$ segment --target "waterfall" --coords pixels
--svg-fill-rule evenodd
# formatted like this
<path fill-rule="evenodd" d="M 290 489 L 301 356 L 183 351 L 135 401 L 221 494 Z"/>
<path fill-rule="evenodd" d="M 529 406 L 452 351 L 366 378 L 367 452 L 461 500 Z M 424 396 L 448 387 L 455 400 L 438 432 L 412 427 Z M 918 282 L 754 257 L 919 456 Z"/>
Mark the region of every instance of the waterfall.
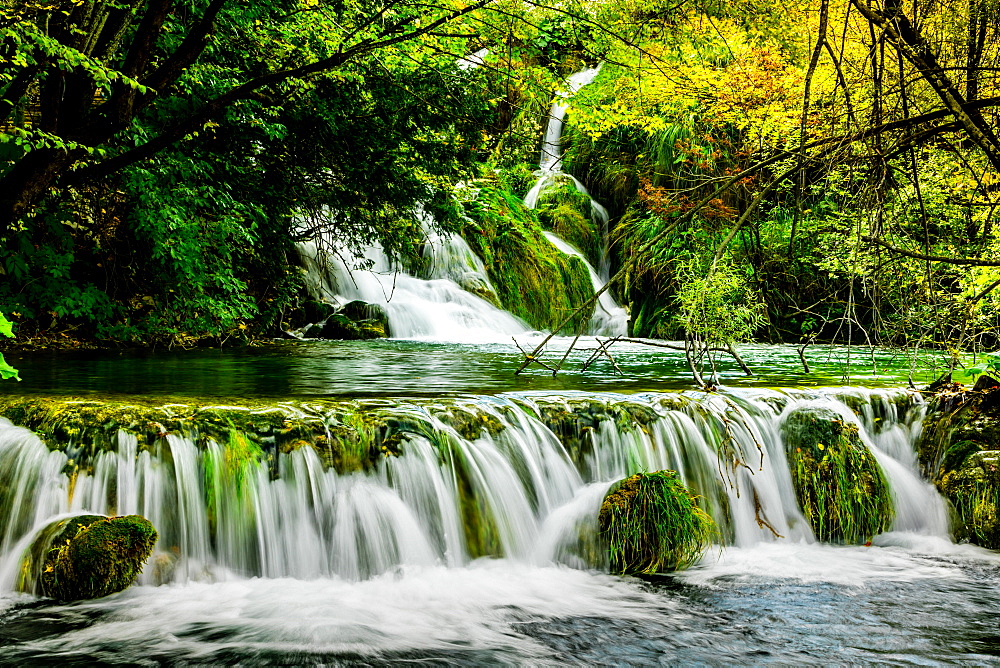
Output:
<path fill-rule="evenodd" d="M 299 252 L 306 270 L 306 285 L 313 297 L 320 301 L 339 305 L 358 300 L 381 306 L 388 314 L 390 335 L 394 338 L 470 343 L 509 342 L 512 335 L 523 334 L 531 329 L 524 322 L 485 299 L 496 296 L 482 262 L 459 235 L 436 233 L 427 214 L 418 211 L 426 241 L 423 252 L 428 267 L 422 276 L 411 275 L 392 263 L 379 245 L 366 245 L 357 261 L 331 238 L 323 242 L 310 241 L 299 244 Z"/>
<path fill-rule="evenodd" d="M 608 256 L 608 233 L 609 215 L 605 207 L 591 197 L 583 183 L 562 171 L 562 134 L 565 117 L 569 108 L 568 98 L 583 87 L 592 82 L 600 71 L 598 67 L 585 69 L 568 77 L 565 89 L 552 104 L 541 150 L 537 180 L 524 197 L 524 203 L 528 208 L 536 209 L 541 195 L 546 189 L 568 181 L 581 193 L 590 199 L 590 213 L 592 221 L 602 234 L 602 254 L 599 268 L 595 269 L 581 252 L 553 233 L 547 231 L 546 236 L 553 245 L 563 253 L 577 257 L 587 266 L 595 291 L 600 291 L 610 278 L 610 262 Z M 589 326 L 589 333 L 594 335 L 617 336 L 627 336 L 628 312 L 614 300 L 609 291 L 601 295 L 594 317 Z"/>
<path fill-rule="evenodd" d="M 100 449 L 85 445 L 76 431 L 47 444 L 33 433 L 0 417 L 0 587 L 9 591 L 27 540 L 54 518 L 74 513 L 122 514 L 139 511 L 153 522 L 162 537 L 141 579 L 145 583 L 215 580 L 246 576 L 366 579 L 400 566 L 462 566 L 483 555 L 532 564 L 560 563 L 591 568 L 602 563 L 593 546 L 600 503 L 612 483 L 638 471 L 676 470 L 720 526 L 726 544 L 740 546 L 783 541 L 814 542 L 812 532 L 797 506 L 780 426 L 790 411 L 803 406 L 826 406 L 854 425 L 889 479 L 897 511 L 894 530 L 946 537 L 947 521 L 942 499 L 918 474 L 913 448 L 925 407 L 918 395 L 903 391 L 847 390 L 831 391 L 746 390 L 720 394 L 693 392 L 634 395 L 518 393 L 451 400 L 377 400 L 377 411 L 399 440 L 341 442 L 339 448 L 362 456 L 362 465 L 333 467 L 328 455 L 300 441 L 276 441 L 277 431 L 261 437 L 263 457 L 235 465 L 227 446 L 193 420 L 189 431 L 147 436 L 116 430 Z M 356 402 L 296 404 L 285 402 L 269 410 L 285 412 L 287 425 L 307 414 L 314 415 L 334 443 L 346 424 L 365 421 Z M 759 523 L 762 516 L 775 532 Z"/>

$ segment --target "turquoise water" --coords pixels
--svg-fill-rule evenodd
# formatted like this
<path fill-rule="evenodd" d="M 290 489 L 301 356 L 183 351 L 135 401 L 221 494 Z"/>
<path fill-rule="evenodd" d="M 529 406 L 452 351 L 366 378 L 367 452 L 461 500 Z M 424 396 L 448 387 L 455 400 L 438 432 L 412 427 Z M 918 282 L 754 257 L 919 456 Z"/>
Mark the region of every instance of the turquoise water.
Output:
<path fill-rule="evenodd" d="M 534 365 L 520 375 L 513 374 L 524 357 L 513 344 L 463 344 L 392 340 L 361 342 L 320 341 L 282 342 L 257 348 L 240 348 L 143 351 L 87 351 L 36 353 L 7 353 L 8 360 L 21 371 L 22 383 L 0 383 L 0 394 L 104 394 L 249 397 L 347 396 L 415 396 L 477 394 L 532 390 L 564 390 L 629 392 L 684 389 L 692 386 L 692 378 L 682 351 L 619 342 L 611 349 L 620 374 L 603 358 L 584 371 L 580 370 L 595 348 L 593 341 L 581 342 L 558 375 Z M 795 346 L 753 344 L 738 349 L 756 375 L 748 378 L 731 359 L 720 357 L 718 369 L 722 386 L 796 387 L 854 385 L 873 387 L 905 386 L 911 378 L 917 385 L 931 381 L 941 373 L 941 359 L 928 352 L 915 359 L 903 352 L 838 346 L 811 346 L 805 352 L 812 372 L 805 373 Z M 542 359 L 551 365 L 557 363 L 570 340 L 559 339 Z M 533 346 L 530 340 L 521 343 L 526 350 Z"/>

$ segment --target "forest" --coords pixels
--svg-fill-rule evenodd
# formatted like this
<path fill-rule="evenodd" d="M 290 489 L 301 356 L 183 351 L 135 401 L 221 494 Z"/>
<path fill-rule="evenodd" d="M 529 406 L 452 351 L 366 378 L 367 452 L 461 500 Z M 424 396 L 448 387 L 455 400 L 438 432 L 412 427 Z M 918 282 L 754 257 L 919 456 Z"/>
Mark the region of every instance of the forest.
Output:
<path fill-rule="evenodd" d="M 1000 648 L 1000 80 L 1000 0 L 0 0 L 0 665 L 996 665 Z"/>
<path fill-rule="evenodd" d="M 419 274 L 429 216 L 433 230 L 461 233 L 486 263 L 500 305 L 539 329 L 556 328 L 585 299 L 545 294 L 573 284 L 565 267 L 559 280 L 519 273 L 516 267 L 549 262 L 539 231 L 556 231 L 614 277 L 608 290 L 628 310 L 630 336 L 677 340 L 855 343 L 959 351 L 996 348 L 1000 313 L 1000 250 L 994 222 L 1000 201 L 998 4 L 993 0 L 903 3 L 896 0 L 581 1 L 437 0 L 234 2 L 223 0 L 169 1 L 5 0 L 0 15 L 0 311 L 14 324 L 18 345 L 31 347 L 231 345 L 266 340 L 305 324 L 313 307 L 295 244 L 322 238 L 357 267 L 365 268 L 364 246 L 378 243 L 396 266 Z M 553 179 L 531 212 L 520 205 L 532 183 L 551 102 L 571 73 L 601 65 L 596 78 L 573 96 L 564 125 L 562 168 L 607 207 L 610 221 L 602 231 L 569 179 Z"/>

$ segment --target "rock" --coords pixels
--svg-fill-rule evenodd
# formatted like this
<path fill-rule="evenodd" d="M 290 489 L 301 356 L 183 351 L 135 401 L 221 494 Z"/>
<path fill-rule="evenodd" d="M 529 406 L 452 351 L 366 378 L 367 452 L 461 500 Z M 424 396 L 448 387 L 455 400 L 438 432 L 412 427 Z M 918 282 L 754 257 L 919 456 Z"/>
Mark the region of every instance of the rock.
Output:
<path fill-rule="evenodd" d="M 787 457 L 798 502 L 817 539 L 821 541 L 851 544 L 866 544 L 876 535 L 889 529 L 895 516 L 890 487 L 874 456 L 860 439 L 857 426 L 843 422 L 840 415 L 831 410 L 820 408 L 798 408 L 789 414 L 783 425 Z"/>
<path fill-rule="evenodd" d="M 701 557 L 715 532 L 715 523 L 697 504 L 695 498 L 687 489 L 674 471 L 664 471 L 637 474 L 618 482 L 606 496 L 600 509 L 599 526 L 603 538 L 607 545 L 612 572 L 625 574 L 642 573 L 649 574 L 658 572 L 679 570 L 691 565 Z"/>
<path fill-rule="evenodd" d="M 954 510 L 953 533 L 957 537 L 991 549 L 1000 549 L 1000 467 L 997 462 L 1000 455 L 1000 383 L 983 373 L 972 390 L 958 384 L 939 385 L 937 392 L 930 400 L 918 446 L 919 459 L 924 473 L 949 502 Z"/>
<path fill-rule="evenodd" d="M 152 524 L 141 516 L 133 515 L 110 518 L 98 515 L 83 515 L 54 522 L 40 531 L 22 559 L 21 577 L 18 584 L 20 590 L 50 597 L 62 601 L 98 598 L 120 591 L 130 586 L 141 571 L 152 551 L 158 536 Z"/>
<path fill-rule="evenodd" d="M 364 302 L 357 299 L 347 304 L 323 323 L 322 328 L 318 333 L 319 338 L 343 340 L 362 340 L 380 338 L 385 338 L 390 334 L 388 316 L 381 306 Z M 316 328 L 310 328 L 307 332 L 307 336 L 317 336 Z"/>

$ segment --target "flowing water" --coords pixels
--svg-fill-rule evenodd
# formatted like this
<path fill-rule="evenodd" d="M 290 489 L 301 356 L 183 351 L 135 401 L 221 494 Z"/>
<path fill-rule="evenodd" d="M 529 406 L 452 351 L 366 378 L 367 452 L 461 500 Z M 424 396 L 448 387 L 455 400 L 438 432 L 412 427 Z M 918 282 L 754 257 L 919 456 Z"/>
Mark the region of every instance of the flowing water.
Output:
<path fill-rule="evenodd" d="M 365 249 L 364 269 L 310 243 L 301 248 L 314 296 L 338 305 L 357 298 L 385 307 L 395 340 L 368 342 L 295 342 L 260 349 L 9 355 L 26 381 L 0 385 L 0 402 L 25 397 L 30 406 L 87 407 L 86 398 L 143 404 L 147 428 L 119 429 L 126 421 L 58 422 L 45 438 L 0 417 L 0 664 L 398 664 L 596 664 L 1000 663 L 1000 554 L 950 541 L 945 503 L 919 473 L 914 449 L 926 405 L 906 382 L 934 377 L 891 351 L 746 345 L 741 351 L 758 376 L 723 364 L 719 393 L 691 392 L 682 350 L 615 343 L 617 370 L 606 358 L 584 368 L 598 347 L 591 337 L 570 354 L 560 375 L 536 366 L 515 377 L 520 354 L 542 335 L 476 295 L 493 291 L 481 263 L 459 237 L 436 234 L 426 225 L 428 268 L 417 277 L 397 270 L 377 247 Z M 890 483 L 896 517 L 891 529 L 863 547 L 819 544 L 797 506 L 781 428 L 791 410 L 823 408 L 854 424 Z M 610 485 L 634 472 L 675 469 L 720 526 L 719 541 L 688 571 L 641 578 L 611 576 L 596 537 L 598 509 Z M 136 586 L 104 599 L 63 604 L 15 592 L 22 556 L 36 533 L 53 520 L 81 513 L 143 514 L 158 528 L 160 540 Z M 565 100 L 558 100 L 546 135 L 540 183 L 559 173 Z M 217 413 L 241 417 L 261 450 L 242 454 L 221 434 Z M 621 333 L 627 314 L 608 297 L 600 302 L 592 333 Z M 290 439 L 291 425 L 308 425 L 339 446 L 340 458 Z M 542 358 L 551 364 L 563 358 L 570 339 L 556 338 Z M 570 81 L 570 93 L 597 74 L 589 70 Z M 596 288 L 608 277 L 604 267 L 590 270 Z M 560 251 L 579 254 L 556 236 L 549 239 Z"/>
<path fill-rule="evenodd" d="M 182 662 L 321 662 L 594 663 L 916 662 L 959 661 L 990 663 L 1000 652 L 995 625 L 1000 599 L 993 584 L 1000 568 L 997 554 L 949 542 L 944 503 L 917 472 L 913 448 L 924 407 L 919 395 L 903 390 L 822 389 L 781 391 L 747 388 L 718 393 L 680 392 L 621 394 L 603 392 L 507 393 L 444 399 L 384 399 L 280 402 L 272 407 L 293 418 L 318 419 L 334 433 L 356 412 L 374 411 L 401 433 L 400 455 L 382 456 L 371 469 L 336 472 L 309 447 L 288 450 L 263 441 L 270 458 L 247 466 L 237 485 L 226 475 L 224 445 L 198 436 L 198 425 L 137 448 L 137 436 L 121 431 L 106 450 L 86 451 L 71 437 L 46 445 L 29 431 L 0 421 L 0 506 L 7 517 L 0 544 L 0 661 L 12 664 L 36 661 L 131 663 Z M 789 411 L 803 406 L 828 407 L 855 424 L 890 480 L 897 514 L 895 525 L 868 547 L 818 545 L 795 504 L 780 427 Z M 610 484 L 634 471 L 676 469 L 722 527 L 723 545 L 711 549 L 696 567 L 683 573 L 642 580 L 607 576 L 592 548 L 598 507 Z M 12 592 L 19 559 L 35 529 L 53 518 L 81 512 L 145 514 L 158 528 L 162 538 L 137 587 L 98 601 L 57 605 Z"/>

